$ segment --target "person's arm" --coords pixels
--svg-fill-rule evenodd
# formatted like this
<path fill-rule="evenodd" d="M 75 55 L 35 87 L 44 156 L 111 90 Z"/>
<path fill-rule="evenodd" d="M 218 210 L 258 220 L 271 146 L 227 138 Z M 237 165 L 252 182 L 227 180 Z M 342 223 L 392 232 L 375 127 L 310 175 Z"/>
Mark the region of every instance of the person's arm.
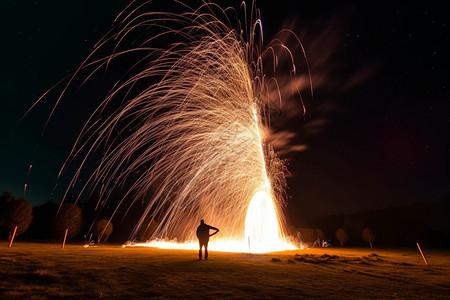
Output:
<path fill-rule="evenodd" d="M 220 230 L 214 227 L 210 226 L 210 229 L 215 230 L 215 232 L 209 235 L 210 237 L 218 233 L 219 231 Z"/>

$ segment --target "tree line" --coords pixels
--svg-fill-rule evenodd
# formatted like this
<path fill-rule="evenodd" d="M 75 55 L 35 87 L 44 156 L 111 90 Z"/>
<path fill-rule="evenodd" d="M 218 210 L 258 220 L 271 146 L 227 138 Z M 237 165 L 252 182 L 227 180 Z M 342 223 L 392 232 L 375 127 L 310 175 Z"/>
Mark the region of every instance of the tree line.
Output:
<path fill-rule="evenodd" d="M 104 218 L 99 218 L 90 224 L 88 224 L 83 216 L 82 208 L 76 204 L 69 201 L 60 206 L 50 201 L 41 206 L 33 208 L 25 197 L 20 196 L 16 198 L 9 190 L 4 190 L 0 198 L 0 232 L 2 237 L 7 237 L 9 241 L 15 234 L 15 237 L 26 234 L 28 238 L 48 239 L 61 240 L 67 229 L 67 238 L 74 238 L 79 236 L 89 226 L 93 224 L 91 232 L 97 243 L 101 242 L 106 243 L 113 230 L 113 223 Z"/>
<path fill-rule="evenodd" d="M 292 227 L 291 229 L 294 235 L 296 241 L 310 246 L 321 247 L 328 247 L 333 245 L 332 240 L 337 241 L 342 248 L 349 240 L 349 235 L 347 231 L 343 228 L 338 228 L 335 233 L 334 237 L 325 236 L 322 230 L 317 228 L 316 229 L 310 228 L 300 228 Z M 368 244 L 372 249 L 375 239 L 375 235 L 373 231 L 368 227 L 363 227 L 360 233 L 362 240 Z"/>
<path fill-rule="evenodd" d="M 140 218 L 145 207 L 147 201 L 132 201 L 135 199 L 126 199 L 126 194 L 119 191 L 111 196 L 108 200 L 108 205 L 98 210 L 97 205 L 100 201 L 100 195 L 93 193 L 89 198 L 79 202 L 77 194 L 72 195 L 67 198 L 62 206 L 50 201 L 40 206 L 31 207 L 27 199 L 23 197 L 16 197 L 10 192 L 5 189 L 0 197 L 0 238 L 11 238 L 17 225 L 16 235 L 27 239 L 50 240 L 61 240 L 67 228 L 69 238 L 84 239 L 86 243 L 95 242 L 112 242 L 121 243 L 126 242 L 135 225 Z M 308 219 L 302 219 L 300 226 L 291 228 L 290 234 L 297 240 L 306 244 L 321 246 L 361 246 L 365 243 L 373 248 L 375 241 L 378 246 L 409 246 L 419 242 L 423 245 L 437 247 L 450 247 L 450 202 L 446 197 L 445 201 L 430 203 L 421 203 L 347 215 L 337 215 Z M 158 225 L 150 216 L 143 224 L 135 239 L 144 242 L 150 239 Z"/>
<path fill-rule="evenodd" d="M 49 201 L 43 205 L 32 208 L 27 199 L 21 196 L 15 197 L 9 190 L 4 190 L 0 198 L 0 232 L 2 237 L 10 239 L 15 230 L 15 237 L 25 235 L 26 238 L 33 239 L 61 240 L 65 234 L 67 229 L 67 239 L 77 238 L 81 238 L 82 233 L 92 232 L 91 236 L 84 235 L 85 242 L 106 243 L 113 232 L 114 227 L 112 221 L 105 217 L 94 213 L 97 199 L 92 199 L 80 205 L 76 204 L 77 195 L 72 195 L 60 206 L 53 202 Z M 323 246 L 327 244 L 324 234 L 320 229 L 300 228 L 292 227 L 292 232 L 297 240 L 305 244 Z M 137 239 L 141 241 L 145 241 L 149 239 L 158 225 L 154 220 L 148 219 L 144 224 L 138 235 Z M 339 228 L 336 232 L 335 236 L 342 247 L 348 241 L 349 237 L 346 230 Z M 375 238 L 372 230 L 368 228 L 364 228 L 362 232 L 363 239 L 371 246 Z M 125 216 L 120 217 L 120 210 L 116 219 L 124 218 Z M 118 234 L 124 236 L 127 234 L 122 232 Z M 121 195 L 116 198 L 120 199 Z"/>
<path fill-rule="evenodd" d="M 450 242 L 450 196 L 446 196 L 438 201 L 432 202 L 424 202 L 388 207 L 380 209 L 348 214 L 339 214 L 299 219 L 298 228 L 293 228 L 292 232 L 296 234 L 305 243 L 313 243 L 320 238 L 329 241 L 336 246 L 360 246 L 367 245 L 387 247 L 395 246 L 406 247 L 413 246 L 417 243 L 429 247 L 450 248 Z"/>

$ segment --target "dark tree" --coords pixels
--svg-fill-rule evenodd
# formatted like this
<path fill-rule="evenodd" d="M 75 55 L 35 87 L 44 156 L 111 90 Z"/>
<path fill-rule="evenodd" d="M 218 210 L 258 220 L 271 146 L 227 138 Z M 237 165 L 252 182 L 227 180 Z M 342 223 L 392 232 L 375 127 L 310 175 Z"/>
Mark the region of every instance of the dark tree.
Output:
<path fill-rule="evenodd" d="M 372 244 L 375 239 L 375 237 L 373 231 L 369 228 L 367 227 L 363 229 L 362 233 L 362 237 L 365 242 L 369 243 L 371 248 L 373 248 L 373 246 Z"/>
<path fill-rule="evenodd" d="M 62 238 L 64 234 L 66 229 L 68 229 L 68 233 L 67 237 L 72 238 L 78 235 L 82 228 L 83 224 L 83 220 L 80 207 L 75 204 L 70 203 L 66 203 L 61 206 L 60 212 L 56 216 L 52 225 L 53 233 L 57 239 Z"/>
<path fill-rule="evenodd" d="M 109 237 L 113 231 L 113 224 L 107 220 L 106 219 L 102 219 L 97 221 L 96 221 L 93 229 L 93 233 L 97 236 L 97 241 L 98 243 L 102 242 L 102 238 L 103 239 L 103 243 L 106 243 Z"/>
<path fill-rule="evenodd" d="M 348 235 L 346 231 L 343 229 L 341 228 L 336 231 L 336 238 L 340 241 L 341 245 L 342 248 L 343 246 L 343 244 L 348 241 Z"/>
<path fill-rule="evenodd" d="M 10 239 L 16 226 L 17 226 L 16 235 L 17 236 L 23 233 L 28 229 L 31 222 L 33 218 L 32 207 L 25 198 L 21 197 L 11 200 L 6 203 L 4 213 L 5 213 L 3 226 L 5 227 L 8 232 L 8 238 Z"/>

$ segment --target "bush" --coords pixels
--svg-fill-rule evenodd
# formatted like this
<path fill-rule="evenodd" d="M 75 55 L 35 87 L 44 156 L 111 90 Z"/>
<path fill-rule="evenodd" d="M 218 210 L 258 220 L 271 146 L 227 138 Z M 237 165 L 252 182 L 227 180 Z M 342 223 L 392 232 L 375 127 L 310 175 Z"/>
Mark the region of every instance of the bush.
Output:
<path fill-rule="evenodd" d="M 109 237 L 113 231 L 113 224 L 107 220 L 106 219 L 103 219 L 96 221 L 93 229 L 93 233 L 97 236 L 97 242 L 100 243 L 103 237 L 103 242 L 106 243 Z"/>
<path fill-rule="evenodd" d="M 376 239 L 375 238 L 373 231 L 369 228 L 367 227 L 363 229 L 362 233 L 362 237 L 365 242 L 369 243 L 371 248 L 373 248 L 372 242 Z"/>
<path fill-rule="evenodd" d="M 76 236 L 80 233 L 83 223 L 83 221 L 80 207 L 74 204 L 70 203 L 66 203 L 61 206 L 59 213 L 55 217 L 52 227 L 54 236 L 59 239 L 62 238 L 65 233 L 65 230 L 68 229 L 67 238 L 72 238 Z"/>
<path fill-rule="evenodd" d="M 33 218 L 32 207 L 25 198 L 21 197 L 16 199 L 12 198 L 4 204 L 3 226 L 8 232 L 8 238 L 10 239 L 14 231 L 14 229 L 17 225 L 16 236 L 17 236 L 23 233 L 28 229 L 31 222 Z"/>
<path fill-rule="evenodd" d="M 346 231 L 343 229 L 341 228 L 336 231 L 336 238 L 340 241 L 341 245 L 342 248 L 343 246 L 343 244 L 348 241 L 348 235 Z"/>

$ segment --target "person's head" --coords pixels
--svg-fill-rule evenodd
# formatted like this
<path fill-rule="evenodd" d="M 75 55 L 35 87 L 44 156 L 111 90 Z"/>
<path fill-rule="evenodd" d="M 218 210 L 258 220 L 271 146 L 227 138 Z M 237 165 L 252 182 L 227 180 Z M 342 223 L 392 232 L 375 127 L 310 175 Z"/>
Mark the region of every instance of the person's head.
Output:
<path fill-rule="evenodd" d="M 200 224 L 204 224 L 204 219 L 201 219 Z"/>

